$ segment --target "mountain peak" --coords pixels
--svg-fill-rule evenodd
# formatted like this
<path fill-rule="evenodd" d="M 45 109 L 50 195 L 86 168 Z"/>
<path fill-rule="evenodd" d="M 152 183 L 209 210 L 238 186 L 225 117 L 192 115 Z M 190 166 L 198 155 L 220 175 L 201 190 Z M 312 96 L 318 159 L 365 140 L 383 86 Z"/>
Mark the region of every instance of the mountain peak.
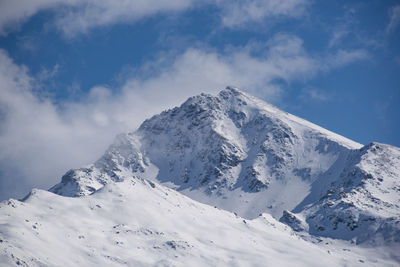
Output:
<path fill-rule="evenodd" d="M 312 216 L 322 209 L 327 210 L 326 205 L 337 200 L 318 200 L 324 196 L 329 199 L 331 193 L 326 193 L 327 188 L 332 188 L 338 199 L 342 199 L 341 190 L 365 190 L 361 185 L 371 177 L 378 177 L 382 172 L 370 166 L 368 162 L 384 166 L 388 158 L 397 151 L 383 145 L 372 144 L 361 149 L 361 145 L 302 119 L 280 110 L 234 87 L 227 87 L 217 95 L 201 94 L 190 98 L 180 106 L 164 112 L 145 121 L 136 132 L 119 135 L 116 141 L 96 163 L 84 168 L 69 171 L 62 179 L 61 183 L 50 189 L 56 193 L 69 196 L 81 196 L 95 193 L 106 184 L 134 178 L 146 179 L 163 184 L 201 202 L 234 212 L 245 218 L 254 219 L 261 213 L 268 213 L 277 219 L 286 214 L 282 220 L 288 224 L 300 220 L 295 216 Z M 306 228 L 318 235 L 335 236 L 335 226 L 331 226 L 332 231 L 326 232 L 317 229 L 329 229 L 330 222 L 317 219 L 309 219 L 316 224 Z M 341 219 L 354 226 L 341 229 L 341 238 L 353 237 L 356 220 Z M 356 214 L 367 214 L 370 209 L 360 205 L 355 211 L 348 211 Z M 392 173 L 397 173 L 394 166 L 387 174 L 389 182 L 394 179 Z M 345 180 L 350 178 L 357 174 L 358 183 Z M 364 223 L 363 230 L 375 223 Z M 368 194 L 359 194 L 369 202 Z M 378 223 L 387 223 L 384 219 L 374 221 Z M 312 211 L 309 210 L 310 204 L 315 204 Z M 331 213 L 337 212 L 337 208 L 332 208 Z M 343 234 L 350 230 L 353 234 Z M 387 187 L 394 185 L 390 182 Z"/>
<path fill-rule="evenodd" d="M 235 96 L 242 95 L 246 94 L 243 91 L 236 87 L 231 86 L 227 86 L 227 87 L 219 92 L 219 95 L 228 94 L 234 95 Z"/>
<path fill-rule="evenodd" d="M 239 189 L 245 192 L 251 193 L 271 190 L 278 181 L 290 181 L 289 177 L 298 177 L 302 182 L 305 178 L 311 182 L 328 169 L 338 154 L 347 153 L 351 147 L 359 147 L 348 140 L 301 119 L 280 110 L 234 87 L 228 86 L 217 95 L 203 94 L 191 97 L 180 106 L 164 112 L 145 121 L 137 131 L 123 137 L 119 137 L 93 169 L 85 169 L 69 172 L 63 178 L 62 182 L 70 186 L 55 186 L 54 191 L 63 194 L 63 189 L 68 188 L 67 192 L 74 188 L 80 192 L 71 195 L 80 195 L 94 192 L 105 183 L 121 180 L 128 176 L 133 175 L 170 183 L 179 190 L 199 191 L 201 194 L 218 196 L 222 198 L 231 192 Z M 253 217 L 264 211 L 264 206 L 253 209 L 247 207 L 241 215 L 248 217 Z M 271 212 L 278 218 L 283 210 L 294 204 L 277 205 Z M 332 154 L 330 160 L 319 162 L 318 153 Z M 231 209 L 226 201 L 222 199 L 221 204 L 224 208 Z M 318 151 L 305 155 L 300 152 L 305 150 Z M 106 173 L 98 178 L 99 173 Z"/>

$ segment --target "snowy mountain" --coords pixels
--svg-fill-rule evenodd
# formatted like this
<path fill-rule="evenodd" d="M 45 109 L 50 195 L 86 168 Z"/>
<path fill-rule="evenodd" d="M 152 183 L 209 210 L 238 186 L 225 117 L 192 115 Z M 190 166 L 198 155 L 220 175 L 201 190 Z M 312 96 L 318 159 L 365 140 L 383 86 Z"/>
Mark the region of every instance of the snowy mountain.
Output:
<path fill-rule="evenodd" d="M 85 168 L 70 171 L 62 178 L 62 182 L 51 189 L 55 193 L 66 196 L 78 196 L 91 194 L 111 181 L 121 181 L 134 176 L 152 180 L 174 189 L 198 201 L 234 212 L 247 219 L 252 219 L 265 212 L 299 230 L 305 230 L 317 235 L 346 239 L 356 238 L 357 242 L 369 240 L 377 233 L 389 236 L 383 240 L 399 241 L 400 196 L 398 179 L 400 171 L 399 149 L 385 145 L 371 144 L 365 147 L 361 145 L 278 109 L 235 88 L 228 87 L 216 96 L 202 94 L 189 99 L 181 106 L 155 116 L 144 122 L 136 132 L 120 135 L 99 161 Z"/>
<path fill-rule="evenodd" d="M 366 262 L 370 265 L 395 265 L 398 260 L 392 250 L 400 246 L 400 149 L 392 146 L 375 143 L 364 146 L 276 108 L 235 88 L 228 87 L 216 96 L 203 94 L 190 98 L 179 107 L 166 111 L 147 120 L 134 132 L 120 135 L 99 160 L 88 166 L 66 172 L 60 183 L 48 190 L 61 196 L 36 189 L 23 203 L 13 200 L 1 203 L 0 212 L 1 216 L 0 244 L 0 258 L 17 260 L 28 265 L 57 265 L 68 260 L 65 255 L 46 255 L 47 245 L 62 239 L 59 248 L 78 255 L 75 263 L 129 265 L 174 265 L 193 260 L 193 264 L 208 265 L 289 265 L 294 260 L 300 265 L 354 265 Z M 334 255 L 327 254 L 327 250 L 338 252 Z M 310 260 L 323 258 L 326 262 Z"/>

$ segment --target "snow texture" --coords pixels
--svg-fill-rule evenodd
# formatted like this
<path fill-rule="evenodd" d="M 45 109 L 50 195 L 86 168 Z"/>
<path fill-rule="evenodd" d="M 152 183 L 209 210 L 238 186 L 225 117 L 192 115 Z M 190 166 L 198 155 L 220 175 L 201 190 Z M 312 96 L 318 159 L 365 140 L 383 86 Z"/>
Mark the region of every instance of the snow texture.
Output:
<path fill-rule="evenodd" d="M 342 242 L 326 239 L 307 241 L 297 235 L 288 227 L 272 218 L 269 214 L 263 214 L 252 220 L 247 220 L 232 213 L 197 202 L 173 190 L 152 182 L 137 178 L 108 184 L 94 194 L 77 198 L 62 197 L 43 190 L 33 190 L 24 202 L 13 200 L 5 201 L 0 204 L 0 266 L 199 266 L 396 266 L 394 259 L 396 251 L 390 248 L 363 248 Z"/>
<path fill-rule="evenodd" d="M 276 108 L 233 87 L 228 87 L 216 96 L 204 94 L 192 97 L 180 106 L 147 119 L 135 132 L 119 135 L 102 157 L 93 164 L 67 172 L 58 184 L 48 190 L 59 195 L 35 189 L 23 202 L 12 200 L 2 203 L 0 209 L 0 262 L 18 263 L 29 265 L 158 265 L 162 266 L 179 265 L 247 265 L 251 266 L 280 265 L 318 266 L 357 265 L 395 266 L 400 260 L 395 252 L 400 245 L 400 149 L 389 145 L 374 143 L 364 146 Z"/>

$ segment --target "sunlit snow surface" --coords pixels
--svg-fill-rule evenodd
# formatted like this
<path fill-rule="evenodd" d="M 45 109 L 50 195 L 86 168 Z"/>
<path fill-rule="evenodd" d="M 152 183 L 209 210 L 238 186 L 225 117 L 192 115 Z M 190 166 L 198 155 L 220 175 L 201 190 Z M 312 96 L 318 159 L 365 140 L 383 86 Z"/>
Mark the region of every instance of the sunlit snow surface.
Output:
<path fill-rule="evenodd" d="M 135 132 L 119 135 L 102 157 L 94 164 L 67 172 L 49 192 L 36 190 L 23 202 L 13 200 L 2 202 L 0 210 L 0 263 L 8 264 L 76 266 L 147 265 L 172 266 L 210 265 L 215 266 L 355 266 L 394 266 L 399 264 L 400 238 L 400 149 L 392 146 L 375 143 L 364 146 L 278 109 L 235 88 L 229 87 L 215 96 L 202 94 L 188 99 L 182 106 L 166 111 L 147 120 Z"/>
<path fill-rule="evenodd" d="M 196 202 L 175 191 L 156 184 L 137 179 L 109 184 L 94 195 L 78 198 L 63 197 L 41 190 L 34 190 L 25 202 L 13 200 L 1 203 L 0 232 L 0 264 L 6 266 L 19 263 L 24 266 L 143 266 L 149 265 L 166 266 L 338 266 L 342 265 L 361 266 L 385 266 L 396 265 L 390 258 L 391 250 L 377 249 L 364 249 L 343 243 L 326 240 L 305 241 L 291 231 L 289 227 L 278 222 L 266 213 L 254 220 L 246 220 L 229 212 Z"/>

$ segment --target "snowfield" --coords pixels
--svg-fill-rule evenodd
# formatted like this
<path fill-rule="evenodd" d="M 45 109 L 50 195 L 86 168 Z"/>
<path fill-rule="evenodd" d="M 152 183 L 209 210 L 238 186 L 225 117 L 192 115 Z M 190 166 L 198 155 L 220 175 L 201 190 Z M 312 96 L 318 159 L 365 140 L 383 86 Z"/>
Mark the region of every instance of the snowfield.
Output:
<path fill-rule="evenodd" d="M 62 197 L 42 190 L 34 190 L 24 202 L 13 200 L 2 202 L 0 209 L 1 240 L 0 247 L 0 263 L 4 265 L 41 266 L 227 266 L 396 266 L 395 262 L 390 259 L 392 250 L 362 248 L 343 243 L 335 243 L 328 239 L 305 241 L 283 224 L 278 222 L 269 215 L 263 214 L 254 220 L 246 220 L 232 213 L 194 201 L 175 191 L 154 183 L 139 179 L 131 179 L 118 183 L 110 183 L 95 194 L 79 198 Z"/>
<path fill-rule="evenodd" d="M 166 111 L 147 120 L 135 132 L 121 134 L 98 161 L 82 168 L 68 171 L 57 184 L 48 191 L 35 190 L 22 201 L 11 200 L 0 203 L 0 263 L 5 265 L 46 266 L 296 266 L 400 266 L 400 149 L 389 145 L 374 143 L 364 146 L 276 108 L 233 87 L 228 87 L 216 96 L 203 94 L 190 98 L 179 107 Z"/>

